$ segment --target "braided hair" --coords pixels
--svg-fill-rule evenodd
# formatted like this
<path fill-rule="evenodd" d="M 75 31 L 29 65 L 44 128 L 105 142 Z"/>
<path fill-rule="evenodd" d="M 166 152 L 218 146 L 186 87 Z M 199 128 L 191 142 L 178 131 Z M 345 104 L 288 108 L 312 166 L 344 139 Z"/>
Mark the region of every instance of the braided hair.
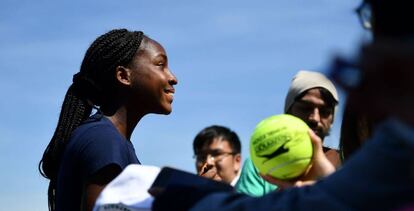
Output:
<path fill-rule="evenodd" d="M 70 139 L 71 133 L 84 121 L 88 118 L 94 106 L 103 106 L 110 102 L 115 93 L 115 69 L 119 66 L 125 66 L 129 64 L 139 49 L 143 39 L 147 39 L 141 31 L 129 31 L 125 29 L 116 29 L 108 32 L 97 38 L 89 47 L 85 55 L 79 72 L 74 75 L 72 84 L 68 89 L 63 102 L 57 126 L 49 144 L 45 150 L 42 158 L 39 164 L 39 170 L 41 175 L 50 180 L 48 191 L 48 198 L 49 210 L 55 210 L 55 200 L 56 183 L 61 160 L 65 147 Z"/>

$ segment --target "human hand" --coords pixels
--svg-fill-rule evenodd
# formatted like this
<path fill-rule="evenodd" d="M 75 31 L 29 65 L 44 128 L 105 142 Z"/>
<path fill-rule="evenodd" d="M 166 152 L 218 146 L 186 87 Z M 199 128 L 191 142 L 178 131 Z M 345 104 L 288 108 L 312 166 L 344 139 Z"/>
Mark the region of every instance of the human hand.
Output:
<path fill-rule="evenodd" d="M 321 139 L 311 130 L 309 130 L 309 134 L 312 142 L 313 148 L 313 155 L 309 169 L 300 177 L 289 180 L 281 180 L 274 177 L 270 175 L 261 175 L 264 179 L 270 183 L 277 185 L 281 191 L 282 190 L 291 187 L 299 187 L 307 185 L 313 185 L 317 179 L 327 176 L 331 174 L 335 171 L 335 168 L 325 155 L 323 151 Z"/>
<path fill-rule="evenodd" d="M 198 175 L 207 178 L 212 179 L 217 181 L 221 181 L 222 180 L 220 176 L 218 174 L 217 169 L 214 165 L 207 163 L 205 163 L 201 168 L 201 169 Z"/>

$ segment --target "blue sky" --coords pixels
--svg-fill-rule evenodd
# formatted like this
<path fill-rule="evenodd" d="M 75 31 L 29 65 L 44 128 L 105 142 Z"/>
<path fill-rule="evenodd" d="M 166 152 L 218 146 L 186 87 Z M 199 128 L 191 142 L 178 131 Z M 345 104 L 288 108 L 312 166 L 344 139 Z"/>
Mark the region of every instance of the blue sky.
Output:
<path fill-rule="evenodd" d="M 0 7 L 0 106 L 2 120 L 0 124 L 0 165 L 2 169 L 0 176 L 0 204 L 12 210 L 47 210 L 47 181 L 40 176 L 37 170 L 37 164 L 54 131 L 64 95 L 71 82 L 72 75 L 78 72 L 81 61 L 88 46 L 96 37 L 113 28 L 127 28 L 133 30 L 141 30 L 164 46 L 169 57 L 169 64 L 179 81 L 176 92 L 172 115 L 147 115 L 137 126 L 132 138 L 138 157 L 144 165 L 171 166 L 194 172 L 194 162 L 192 158 L 192 141 L 197 132 L 209 125 L 218 124 L 230 127 L 239 134 L 243 145 L 243 156 L 247 156 L 249 137 L 255 126 L 260 120 L 271 115 L 282 113 L 284 98 L 292 76 L 301 68 L 325 72 L 335 54 L 352 56 L 361 42 L 370 38 L 363 31 L 353 10 L 361 0 L 271 0 L 261 1 L 219 0 L 202 1 L 186 0 L 178 1 L 156 0 L 148 1 L 136 0 L 114 1 L 104 0 L 84 1 L 78 0 L 64 1 L 41 0 L 37 1 L 19 0 L 1 0 Z M 338 114 L 331 137 L 326 141 L 328 145 L 337 146 L 340 117 Z"/>

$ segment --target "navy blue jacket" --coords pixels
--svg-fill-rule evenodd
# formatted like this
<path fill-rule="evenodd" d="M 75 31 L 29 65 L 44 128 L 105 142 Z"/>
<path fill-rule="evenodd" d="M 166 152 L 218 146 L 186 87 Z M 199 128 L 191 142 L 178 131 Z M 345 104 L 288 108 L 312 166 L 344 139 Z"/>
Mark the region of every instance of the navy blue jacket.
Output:
<path fill-rule="evenodd" d="M 175 196 L 168 195 L 168 191 L 154 202 L 153 209 L 162 210 L 167 207 L 174 210 L 174 206 L 187 207 L 192 211 L 215 210 L 239 210 L 252 211 L 267 210 L 325 210 L 329 211 L 352 210 L 397 210 L 409 207 L 414 208 L 414 129 L 394 119 L 390 119 L 381 124 L 377 129 L 372 139 L 368 141 L 362 148 L 335 173 L 321 180 L 314 185 L 300 188 L 293 188 L 280 192 L 274 192 L 261 197 L 253 197 L 233 192 L 219 192 L 202 194 L 203 190 L 173 190 Z M 187 200 L 176 200 L 181 203 L 189 203 L 185 206 L 168 202 L 174 202 L 174 197 L 187 198 Z M 170 200 L 165 200 L 168 196 Z"/>

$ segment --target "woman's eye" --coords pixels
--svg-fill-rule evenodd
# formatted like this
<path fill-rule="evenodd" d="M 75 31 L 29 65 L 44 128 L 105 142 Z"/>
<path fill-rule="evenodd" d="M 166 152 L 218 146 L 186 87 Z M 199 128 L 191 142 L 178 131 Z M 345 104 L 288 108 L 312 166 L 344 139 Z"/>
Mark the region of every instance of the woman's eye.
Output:
<path fill-rule="evenodd" d="M 160 62 L 156 65 L 162 67 L 166 65 L 164 64 L 166 63 Z"/>

